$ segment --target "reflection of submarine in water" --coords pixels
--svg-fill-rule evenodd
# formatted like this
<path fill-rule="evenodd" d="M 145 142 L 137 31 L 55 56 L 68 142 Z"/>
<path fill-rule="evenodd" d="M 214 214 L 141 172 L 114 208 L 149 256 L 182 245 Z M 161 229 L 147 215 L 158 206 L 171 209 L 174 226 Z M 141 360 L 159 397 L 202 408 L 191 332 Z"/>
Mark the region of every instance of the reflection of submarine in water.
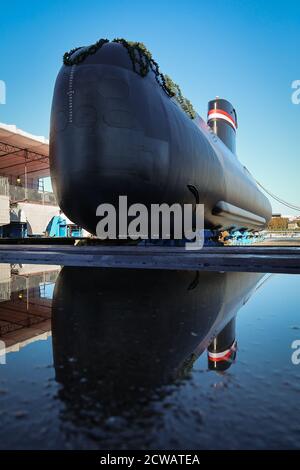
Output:
<path fill-rule="evenodd" d="M 62 384 L 61 397 L 75 409 L 93 409 L 94 403 L 102 403 L 104 414 L 123 412 L 143 400 L 147 401 L 164 386 L 184 377 L 191 368 L 196 358 L 209 346 L 209 351 L 218 353 L 234 343 L 234 318 L 238 310 L 248 299 L 263 275 L 254 273 L 228 273 L 146 270 L 130 270 L 64 267 L 59 275 L 54 292 L 52 323 L 54 362 L 57 381 Z M 223 370 L 227 368 L 232 358 L 226 357 L 222 364 L 219 360 L 215 370 Z M 220 338 L 218 344 L 214 348 L 214 337 Z M 80 290 L 73 287 L 80 283 Z"/>
<path fill-rule="evenodd" d="M 147 64 L 147 55 L 134 50 L 133 57 L 128 53 L 131 49 L 119 43 L 100 41 L 89 48 L 81 48 L 69 54 L 57 78 L 52 106 L 50 144 L 50 162 L 53 187 L 60 207 L 71 220 L 94 234 L 98 220 L 96 209 L 100 203 L 111 203 L 117 209 L 119 195 L 128 195 L 128 204 L 141 203 L 145 205 L 167 203 L 191 204 L 200 203 L 205 204 L 205 229 L 232 230 L 247 228 L 260 231 L 271 217 L 271 206 L 246 168 L 240 163 L 235 154 L 236 113 L 231 104 L 222 98 L 209 102 L 208 125 L 195 113 L 192 120 L 157 81 L 157 74 L 151 69 L 143 76 L 142 63 Z M 140 56 L 140 64 L 136 56 Z"/>

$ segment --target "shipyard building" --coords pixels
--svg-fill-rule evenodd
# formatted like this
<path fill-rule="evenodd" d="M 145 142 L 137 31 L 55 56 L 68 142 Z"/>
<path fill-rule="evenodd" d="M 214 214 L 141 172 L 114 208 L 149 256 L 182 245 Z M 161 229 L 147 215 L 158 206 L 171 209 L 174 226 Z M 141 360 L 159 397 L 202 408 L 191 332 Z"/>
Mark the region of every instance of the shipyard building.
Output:
<path fill-rule="evenodd" d="M 15 126 L 0 123 L 0 238 L 14 238 L 52 236 L 56 237 L 75 236 L 82 236 L 82 229 L 75 225 L 62 214 L 58 206 L 50 184 L 45 188 L 45 178 L 50 177 L 49 158 L 49 141 L 43 137 L 32 135 L 19 129 Z"/>

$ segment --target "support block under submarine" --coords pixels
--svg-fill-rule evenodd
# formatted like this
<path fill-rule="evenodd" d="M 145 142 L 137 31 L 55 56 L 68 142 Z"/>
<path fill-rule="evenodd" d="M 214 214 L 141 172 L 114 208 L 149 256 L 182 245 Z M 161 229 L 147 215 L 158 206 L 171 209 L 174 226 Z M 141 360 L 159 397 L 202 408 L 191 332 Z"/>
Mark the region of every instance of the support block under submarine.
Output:
<path fill-rule="evenodd" d="M 178 101 L 167 86 L 166 76 L 161 74 L 155 61 L 142 49 L 123 40 L 108 41 L 100 40 L 95 45 L 76 49 L 65 55 L 63 65 L 56 80 L 51 115 L 50 150 L 50 165 L 53 188 L 59 205 L 64 213 L 74 222 L 95 235 L 98 221 L 96 211 L 99 204 L 108 203 L 117 208 L 119 195 L 127 195 L 128 205 L 139 203 L 149 208 L 153 204 L 204 204 L 204 228 L 214 234 L 228 231 L 228 239 L 236 231 L 252 233 L 263 229 L 271 218 L 271 205 L 259 188 L 250 173 L 240 162 L 235 153 L 237 118 L 234 108 L 227 100 L 217 98 L 209 102 L 207 124 L 196 112 L 189 116 L 178 102 L 183 101 L 181 93 Z"/>

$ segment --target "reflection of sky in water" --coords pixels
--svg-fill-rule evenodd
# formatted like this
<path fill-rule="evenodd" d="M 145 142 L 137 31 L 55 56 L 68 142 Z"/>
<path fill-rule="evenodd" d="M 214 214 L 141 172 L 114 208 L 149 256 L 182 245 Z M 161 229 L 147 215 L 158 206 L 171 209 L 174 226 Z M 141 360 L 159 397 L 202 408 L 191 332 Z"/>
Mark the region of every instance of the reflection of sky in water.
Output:
<path fill-rule="evenodd" d="M 139 396 L 139 402 L 128 407 L 110 408 L 109 384 L 105 383 L 106 395 L 99 401 L 98 396 L 85 389 L 85 372 L 75 380 L 82 381 L 82 386 L 75 393 L 82 393 L 84 399 L 91 402 L 88 419 L 86 411 L 74 410 L 82 401 L 70 407 L 68 401 L 72 395 L 72 384 L 66 388 L 55 380 L 58 373 L 64 374 L 64 370 L 56 372 L 53 366 L 52 339 L 37 341 L 27 345 L 18 352 L 12 352 L 7 355 L 7 366 L 0 366 L 0 418 L 2 424 L 0 434 L 0 448 L 123 448 L 207 448 L 299 448 L 300 426 L 300 406 L 299 402 L 300 382 L 300 367 L 291 363 L 291 341 L 300 338 L 299 297 L 300 277 L 296 275 L 272 275 L 239 311 L 236 322 L 236 337 L 238 344 L 237 360 L 224 374 L 208 371 L 206 351 L 199 357 L 185 379 L 163 385 L 160 389 L 153 389 L 153 395 L 143 398 L 143 392 Z M 107 382 L 114 380 L 111 391 L 120 384 L 112 372 L 109 376 L 102 379 Z M 52 297 L 53 289 L 49 283 L 44 297 Z M 120 415 L 107 414 L 107 409 L 121 409 Z M 108 358 L 94 357 L 100 363 Z M 126 366 L 122 372 L 126 375 Z M 89 315 L 87 310 L 82 315 Z M 69 358 L 70 365 L 74 358 Z"/>

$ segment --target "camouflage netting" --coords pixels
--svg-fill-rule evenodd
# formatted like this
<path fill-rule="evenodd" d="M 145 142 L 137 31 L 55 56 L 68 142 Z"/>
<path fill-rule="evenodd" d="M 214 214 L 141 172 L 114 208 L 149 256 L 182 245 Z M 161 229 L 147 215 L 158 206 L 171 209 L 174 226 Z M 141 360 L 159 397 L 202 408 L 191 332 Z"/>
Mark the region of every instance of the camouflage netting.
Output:
<path fill-rule="evenodd" d="M 158 83 L 169 97 L 174 97 L 181 107 L 184 112 L 192 119 L 194 119 L 196 115 L 195 111 L 190 101 L 183 96 L 179 86 L 168 76 L 161 73 L 157 62 L 152 57 L 150 52 L 143 43 L 139 42 L 126 41 L 125 39 L 118 38 L 111 41 L 120 44 L 127 50 L 133 67 L 133 71 L 143 77 L 147 76 L 150 70 L 152 70 Z M 85 48 L 79 47 L 65 53 L 63 57 L 64 64 L 68 66 L 76 65 L 84 61 L 86 57 L 95 53 L 105 44 L 110 41 L 107 39 L 101 39 L 94 44 Z M 75 55 L 73 54 L 81 49 L 82 49 L 82 51 Z"/>

